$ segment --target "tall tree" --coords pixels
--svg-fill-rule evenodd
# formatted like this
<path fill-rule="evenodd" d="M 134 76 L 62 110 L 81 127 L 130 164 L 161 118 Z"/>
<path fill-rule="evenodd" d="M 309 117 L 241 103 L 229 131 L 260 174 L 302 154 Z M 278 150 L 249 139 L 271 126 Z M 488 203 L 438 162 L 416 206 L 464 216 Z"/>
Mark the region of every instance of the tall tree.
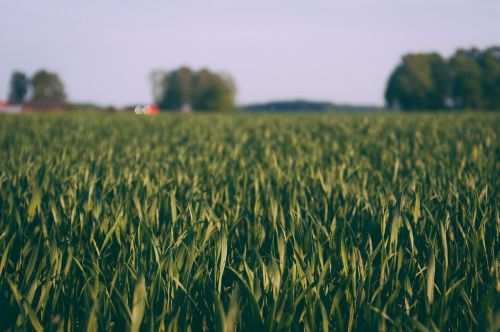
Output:
<path fill-rule="evenodd" d="M 187 67 L 182 67 L 177 70 L 169 72 L 164 76 L 162 84 L 164 90 L 158 103 L 161 108 L 172 109 L 179 109 L 185 105 L 190 104 L 191 100 L 192 88 L 193 74 L 191 69 Z"/>
<path fill-rule="evenodd" d="M 151 74 L 151 78 L 153 85 L 153 93 L 157 104 L 163 109 L 178 110 L 185 106 L 189 106 L 196 110 L 204 111 L 209 110 L 220 111 L 229 110 L 234 107 L 234 97 L 236 90 L 234 82 L 229 75 L 214 73 L 207 69 L 203 69 L 196 72 L 187 67 L 182 67 L 178 69 L 170 72 L 155 71 Z"/>
<path fill-rule="evenodd" d="M 432 53 L 430 54 L 410 54 L 403 57 L 403 61 L 395 70 L 390 77 L 385 94 L 385 96 L 388 106 L 392 108 L 401 108 L 406 110 L 425 109 L 430 109 L 432 110 L 445 108 L 447 91 L 449 88 L 449 76 L 445 60 L 438 54 Z"/>
<path fill-rule="evenodd" d="M 483 52 L 479 62 L 482 69 L 482 80 L 483 102 L 483 106 L 488 109 L 493 109 L 500 110 L 500 47 L 491 47 Z"/>
<path fill-rule="evenodd" d="M 479 64 L 479 60 L 481 56 L 481 52 L 475 49 L 469 50 L 459 50 L 452 56 L 449 62 L 450 70 L 452 74 L 452 83 L 451 96 L 453 103 L 453 107 L 461 109 L 480 109 L 484 107 L 482 80 L 482 70 Z"/>
<path fill-rule="evenodd" d="M 231 110 L 234 106 L 234 97 L 236 90 L 234 82 L 229 75 L 217 74 L 211 72 L 207 69 L 203 69 L 196 73 L 194 80 L 194 86 L 193 105 L 194 109 L 204 111 L 216 111 L 214 110 L 224 111 Z"/>
<path fill-rule="evenodd" d="M 155 103 L 159 105 L 164 93 L 164 79 L 166 75 L 166 72 L 160 69 L 154 69 L 150 74 L 150 79 L 152 90 L 153 99 Z"/>
<path fill-rule="evenodd" d="M 33 91 L 32 96 L 32 101 L 39 102 L 64 102 L 66 99 L 66 95 L 63 83 L 62 82 L 57 74 L 44 70 L 40 70 L 36 72 L 31 81 Z"/>
<path fill-rule="evenodd" d="M 496 46 L 483 51 L 475 48 L 467 49 L 460 49 L 447 60 L 442 59 L 438 54 L 411 54 L 404 57 L 402 63 L 394 70 L 388 82 L 385 94 L 387 105 L 392 108 L 413 109 L 442 109 L 446 108 L 461 109 L 491 109 L 500 110 L 500 47 Z"/>
<path fill-rule="evenodd" d="M 29 80 L 25 73 L 18 71 L 12 73 L 10 81 L 10 89 L 8 97 L 8 101 L 11 103 L 20 103 L 24 102 L 28 92 L 29 86 Z"/>

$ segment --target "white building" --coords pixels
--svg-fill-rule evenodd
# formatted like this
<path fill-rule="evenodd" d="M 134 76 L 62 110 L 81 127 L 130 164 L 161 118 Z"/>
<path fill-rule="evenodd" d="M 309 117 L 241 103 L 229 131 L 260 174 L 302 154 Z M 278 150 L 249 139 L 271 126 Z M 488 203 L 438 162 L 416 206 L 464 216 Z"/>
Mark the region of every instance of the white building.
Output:
<path fill-rule="evenodd" d="M 0 112 L 3 113 L 20 113 L 22 110 L 22 105 L 20 105 L 10 104 L 2 100 L 0 100 Z"/>

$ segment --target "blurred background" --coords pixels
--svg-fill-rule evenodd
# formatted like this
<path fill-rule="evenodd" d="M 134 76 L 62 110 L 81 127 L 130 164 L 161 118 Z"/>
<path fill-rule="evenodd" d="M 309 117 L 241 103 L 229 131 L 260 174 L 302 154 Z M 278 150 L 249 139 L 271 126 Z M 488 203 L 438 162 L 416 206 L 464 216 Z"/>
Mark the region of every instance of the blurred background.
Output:
<path fill-rule="evenodd" d="M 369 110 L 385 107 L 400 109 L 500 109 L 500 51 L 495 45 L 500 45 L 500 0 L 339 0 L 212 1 L 176 0 L 122 1 L 0 0 L 0 43 L 2 49 L 0 62 L 0 108 L 13 110 L 28 109 L 67 109 L 69 104 L 80 109 L 92 106 L 113 110 L 156 102 L 161 109 L 184 110 L 228 110 L 238 108 L 250 110 L 324 110 L 328 109 Z"/>

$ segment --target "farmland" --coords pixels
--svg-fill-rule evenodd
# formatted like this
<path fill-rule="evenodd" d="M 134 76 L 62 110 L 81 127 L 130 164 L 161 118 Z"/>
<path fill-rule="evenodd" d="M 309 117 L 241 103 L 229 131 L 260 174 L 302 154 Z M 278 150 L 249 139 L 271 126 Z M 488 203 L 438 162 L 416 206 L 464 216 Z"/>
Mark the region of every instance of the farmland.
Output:
<path fill-rule="evenodd" d="M 257 114 L 163 114 L 155 117 L 98 114 L 0 115 L 0 329 L 94 330 L 216 330 L 220 331 L 335 330 L 494 330 L 500 327 L 499 293 L 500 289 L 499 225 L 500 115 L 491 113 L 429 114 Z"/>

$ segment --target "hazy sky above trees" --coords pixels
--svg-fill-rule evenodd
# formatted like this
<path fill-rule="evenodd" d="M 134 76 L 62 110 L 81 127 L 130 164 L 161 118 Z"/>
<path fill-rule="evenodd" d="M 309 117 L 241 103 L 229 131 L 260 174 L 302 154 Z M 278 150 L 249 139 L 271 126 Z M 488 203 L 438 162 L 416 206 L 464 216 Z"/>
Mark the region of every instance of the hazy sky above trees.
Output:
<path fill-rule="evenodd" d="M 16 69 L 24 71 L 31 76 L 39 67 L 57 72 L 65 83 L 70 100 L 122 105 L 152 101 L 149 73 L 154 69 L 172 69 L 185 64 L 197 69 L 204 67 L 233 74 L 238 88 L 237 99 L 239 103 L 295 98 L 330 100 L 338 102 L 382 104 L 386 81 L 404 53 L 437 51 L 447 57 L 460 47 L 486 47 L 500 43 L 500 1 L 494 0 L 234 0 L 100 0 L 0 0 L 0 99 L 6 99 L 11 72 Z"/>

